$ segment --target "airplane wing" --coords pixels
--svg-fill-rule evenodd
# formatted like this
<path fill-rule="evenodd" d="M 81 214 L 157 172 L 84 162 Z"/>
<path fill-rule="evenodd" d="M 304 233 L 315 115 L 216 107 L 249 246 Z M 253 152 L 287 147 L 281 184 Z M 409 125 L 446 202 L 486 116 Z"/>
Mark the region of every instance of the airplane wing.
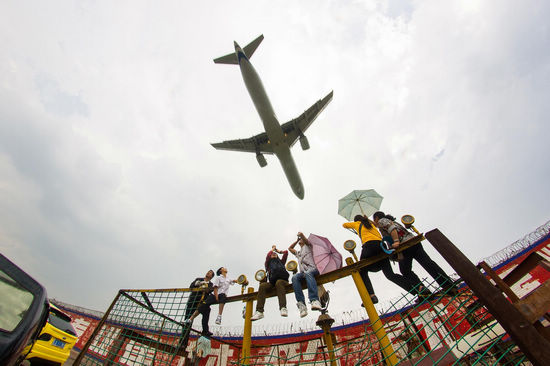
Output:
<path fill-rule="evenodd" d="M 231 150 L 236 151 L 256 153 L 273 154 L 273 150 L 270 144 L 267 134 L 265 132 L 250 138 L 224 141 L 220 143 L 212 143 L 211 145 L 215 148 L 221 150 Z"/>
<path fill-rule="evenodd" d="M 238 61 L 237 56 L 234 52 L 227 55 L 214 59 L 214 63 L 223 64 L 237 64 L 238 66 Z"/>
<path fill-rule="evenodd" d="M 247 57 L 250 59 L 252 55 L 264 38 L 263 34 L 262 34 L 243 48 L 244 51 Z"/>
<path fill-rule="evenodd" d="M 261 35 L 255 39 L 243 48 L 245 54 L 249 59 L 260 44 L 265 36 Z M 223 64 L 239 64 L 238 58 L 235 52 L 226 55 L 215 59 L 214 58 L 214 63 Z"/>
<path fill-rule="evenodd" d="M 303 133 L 307 130 L 317 117 L 324 109 L 332 99 L 333 95 L 333 90 L 329 94 L 322 99 L 318 101 L 302 114 L 298 117 L 292 120 L 285 123 L 281 126 L 286 136 L 286 139 L 289 146 L 292 147 Z"/>

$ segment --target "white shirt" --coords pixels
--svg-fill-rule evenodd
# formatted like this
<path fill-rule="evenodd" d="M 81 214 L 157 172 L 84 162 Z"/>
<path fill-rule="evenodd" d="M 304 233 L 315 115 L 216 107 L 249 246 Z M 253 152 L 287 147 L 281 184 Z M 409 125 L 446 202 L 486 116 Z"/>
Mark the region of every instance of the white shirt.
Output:
<path fill-rule="evenodd" d="M 304 244 L 301 248 L 296 254 L 298 261 L 300 269 L 300 272 L 304 272 L 316 269 L 316 266 L 313 257 L 312 249 L 310 245 Z"/>
<path fill-rule="evenodd" d="M 227 295 L 230 285 L 234 284 L 232 279 L 225 277 L 222 275 L 219 276 L 215 277 L 212 281 L 213 286 L 218 287 L 218 295 L 222 294 L 226 294 Z"/>

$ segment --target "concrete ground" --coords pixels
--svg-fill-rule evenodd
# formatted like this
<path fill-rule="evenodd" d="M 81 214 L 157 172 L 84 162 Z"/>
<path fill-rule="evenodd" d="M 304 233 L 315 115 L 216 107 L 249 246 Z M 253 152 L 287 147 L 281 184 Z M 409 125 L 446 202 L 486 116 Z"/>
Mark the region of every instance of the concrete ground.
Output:
<path fill-rule="evenodd" d="M 78 355 L 79 353 L 79 352 L 73 349 L 69 357 L 65 363 L 64 362 L 63 366 L 72 366 L 74 361 Z M 28 360 L 24 360 L 20 365 L 21 366 L 31 366 L 29 361 Z"/>
<path fill-rule="evenodd" d="M 69 357 L 66 362 L 65 362 L 63 366 L 69 366 L 73 365 L 74 360 L 75 360 L 79 353 L 79 352 L 73 349 L 72 349 Z"/>

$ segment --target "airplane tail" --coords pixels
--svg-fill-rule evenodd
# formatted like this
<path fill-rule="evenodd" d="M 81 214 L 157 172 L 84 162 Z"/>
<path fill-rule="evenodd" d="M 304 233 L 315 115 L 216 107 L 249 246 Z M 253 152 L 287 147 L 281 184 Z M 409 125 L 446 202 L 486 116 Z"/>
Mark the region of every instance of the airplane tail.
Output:
<path fill-rule="evenodd" d="M 261 35 L 258 37 L 243 48 L 245 55 L 250 58 L 264 38 L 265 36 Z M 234 51 L 233 53 L 214 59 L 214 62 L 220 64 L 239 64 L 237 55 Z"/>

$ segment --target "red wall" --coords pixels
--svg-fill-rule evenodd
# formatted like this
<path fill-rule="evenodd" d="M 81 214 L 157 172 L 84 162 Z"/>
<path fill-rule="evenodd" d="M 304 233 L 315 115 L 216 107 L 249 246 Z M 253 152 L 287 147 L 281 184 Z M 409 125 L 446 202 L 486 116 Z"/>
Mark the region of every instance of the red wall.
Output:
<path fill-rule="evenodd" d="M 471 326 L 455 303 L 442 299 L 439 303 L 440 308 L 445 308 L 444 312 L 436 311 L 427 304 L 417 309 L 410 310 L 408 320 L 414 322 L 426 340 L 426 347 L 431 350 L 446 346 L 443 341 L 469 333 Z M 252 337 L 252 356 L 258 356 L 257 363 L 277 363 L 277 355 L 286 359 L 285 364 L 297 364 L 304 361 L 323 360 L 323 353 L 317 353 L 318 347 L 322 347 L 320 339 L 321 331 L 304 334 L 295 334 L 273 337 Z M 332 330 L 336 337 L 336 346 L 339 355 L 349 354 L 348 358 L 343 360 L 343 364 L 354 364 L 360 361 L 364 365 L 376 363 L 380 354 L 377 341 L 367 322 L 361 322 L 333 328 Z M 100 320 L 86 314 L 78 313 L 65 307 L 63 309 L 73 318 L 72 323 L 79 337 L 76 348 L 81 350 Z M 201 361 L 200 365 L 225 365 L 238 359 L 240 348 L 213 341 L 211 354 Z M 107 325 L 102 330 L 88 351 L 102 357 L 120 330 L 117 326 Z M 526 256 L 535 251 L 550 260 L 550 235 L 536 245 L 510 261 L 497 268 L 497 273 L 502 274 L 512 269 Z M 515 292 L 522 296 L 550 278 L 550 274 L 539 267 L 528 275 L 513 288 Z M 386 329 L 393 329 L 388 335 L 396 349 L 407 349 L 402 340 L 393 338 L 403 330 L 403 313 L 383 316 L 383 320 Z M 121 351 L 125 358 L 138 363 L 145 363 L 152 355 L 153 351 L 149 351 L 138 344 L 129 341 Z M 192 337 L 187 348 L 189 352 L 194 349 L 196 339 Z M 223 338 L 227 342 L 240 345 L 241 339 Z M 171 365 L 182 365 L 184 360 L 176 356 Z M 367 351 L 361 352 L 369 342 L 372 347 Z M 366 352 L 368 352 L 368 358 L 364 359 Z M 159 360 L 159 355 L 154 356 Z M 366 332 L 369 336 L 365 337 Z"/>

